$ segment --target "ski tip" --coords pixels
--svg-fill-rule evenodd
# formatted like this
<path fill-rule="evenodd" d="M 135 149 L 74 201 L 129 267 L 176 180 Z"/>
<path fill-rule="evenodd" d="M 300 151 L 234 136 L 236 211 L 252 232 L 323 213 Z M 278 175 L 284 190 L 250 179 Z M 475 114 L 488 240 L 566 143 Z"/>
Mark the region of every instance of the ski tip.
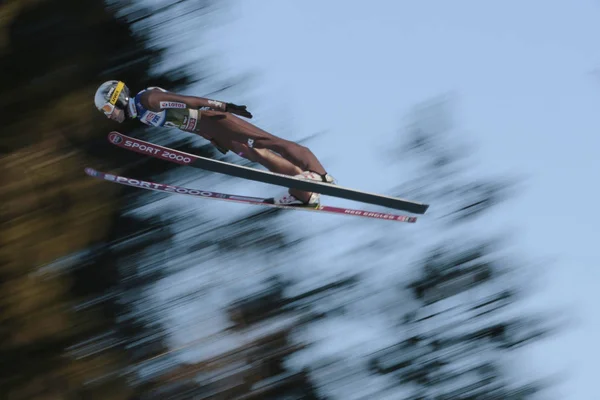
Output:
<path fill-rule="evenodd" d="M 417 203 L 411 205 L 407 207 L 397 208 L 403 210 L 404 210 L 408 212 L 416 214 L 420 214 L 422 215 L 426 213 L 429 207 L 429 205 L 427 204 Z"/>
<path fill-rule="evenodd" d="M 93 177 L 98 176 L 98 172 L 94 169 L 89 167 L 86 167 L 84 170 L 86 174 Z"/>

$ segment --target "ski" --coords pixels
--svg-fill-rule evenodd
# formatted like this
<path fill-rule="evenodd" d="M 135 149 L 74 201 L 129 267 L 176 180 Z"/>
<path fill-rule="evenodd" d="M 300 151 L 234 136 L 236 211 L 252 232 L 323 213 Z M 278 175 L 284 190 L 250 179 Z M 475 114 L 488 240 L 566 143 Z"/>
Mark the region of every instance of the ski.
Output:
<path fill-rule="evenodd" d="M 124 185 L 170 194 L 181 194 L 201 198 L 234 202 L 252 205 L 257 205 L 285 209 L 321 212 L 370 218 L 391 221 L 412 223 L 416 222 L 418 217 L 391 214 L 355 209 L 326 206 L 310 207 L 283 205 L 278 205 L 268 202 L 268 199 L 253 197 L 228 194 L 202 190 L 200 189 L 192 189 L 174 185 L 170 185 L 140 180 L 118 175 L 101 172 L 91 168 L 85 168 L 86 174 L 92 177 Z"/>
<path fill-rule="evenodd" d="M 300 179 L 290 176 L 243 166 L 203 157 L 183 152 L 135 138 L 114 131 L 109 133 L 108 138 L 109 142 L 119 147 L 142 154 L 151 156 L 162 160 L 246 179 L 322 194 L 386 207 L 418 214 L 424 214 L 430 205 L 394 197 L 359 191 L 328 183 Z"/>

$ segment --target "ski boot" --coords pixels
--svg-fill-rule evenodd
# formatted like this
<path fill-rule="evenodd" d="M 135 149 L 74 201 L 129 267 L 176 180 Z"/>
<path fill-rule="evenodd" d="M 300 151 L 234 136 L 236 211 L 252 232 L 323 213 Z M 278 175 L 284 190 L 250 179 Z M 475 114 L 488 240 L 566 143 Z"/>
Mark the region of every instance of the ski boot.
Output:
<path fill-rule="evenodd" d="M 300 200 L 288 192 L 282 195 L 271 199 L 273 204 L 282 205 L 297 206 L 313 208 L 318 208 L 320 205 L 320 194 L 312 192 L 310 198 L 305 202 Z M 335 179 L 329 174 L 322 175 L 311 171 L 305 171 L 300 174 L 294 176 L 294 177 L 307 180 L 313 180 L 328 183 L 335 183 Z"/>

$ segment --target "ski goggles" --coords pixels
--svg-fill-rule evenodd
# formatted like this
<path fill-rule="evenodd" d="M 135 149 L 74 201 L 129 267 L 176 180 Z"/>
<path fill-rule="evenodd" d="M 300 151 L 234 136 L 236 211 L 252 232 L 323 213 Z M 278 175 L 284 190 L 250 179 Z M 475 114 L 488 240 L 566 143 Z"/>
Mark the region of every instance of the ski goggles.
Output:
<path fill-rule="evenodd" d="M 103 111 L 105 115 L 109 116 L 113 113 L 115 108 L 116 108 L 113 104 L 107 103 L 101 107 L 101 111 Z"/>
<path fill-rule="evenodd" d="M 118 82 L 118 83 L 114 90 L 110 96 L 109 102 L 105 103 L 100 109 L 105 113 L 105 115 L 109 116 L 115 111 L 113 110 L 117 107 L 115 105 L 124 87 L 124 83 L 122 82 Z"/>

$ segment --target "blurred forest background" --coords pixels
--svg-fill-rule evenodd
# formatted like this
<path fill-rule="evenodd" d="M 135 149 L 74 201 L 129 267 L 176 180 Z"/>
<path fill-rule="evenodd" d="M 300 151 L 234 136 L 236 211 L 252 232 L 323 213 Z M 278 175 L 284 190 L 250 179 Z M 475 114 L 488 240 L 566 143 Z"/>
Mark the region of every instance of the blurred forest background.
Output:
<path fill-rule="evenodd" d="M 223 5 L 211 0 L 165 1 L 145 7 L 134 1 L 63 0 L 7 0 L 0 4 L 1 153 L 0 334 L 0 398 L 7 399 L 508 399 L 548 398 L 548 382 L 527 375 L 513 353 L 550 333 L 561 325 L 540 311 L 527 311 L 519 305 L 531 290 L 529 278 L 519 267 L 527 261 L 504 251 L 504 237 L 485 237 L 469 230 L 471 222 L 487 218 L 488 210 L 516 194 L 515 181 L 498 177 L 475 181 L 466 171 L 471 148 L 461 147 L 460 134 L 452 140 L 452 100 L 442 97 L 414 106 L 407 125 L 399 128 L 397 146 L 389 157 L 403 171 L 401 160 L 413 160 L 412 180 L 390 189 L 391 193 L 435 204 L 430 215 L 420 218 L 424 230 L 410 239 L 412 229 L 403 230 L 401 242 L 386 233 L 385 226 L 343 220 L 335 234 L 364 229 L 370 240 L 334 257 L 315 277 L 292 272 L 312 260 L 298 261 L 309 239 L 279 223 L 282 212 L 251 209 L 241 217 L 223 221 L 206 213 L 166 205 L 153 212 L 152 204 L 164 202 L 164 197 L 91 179 L 82 172 L 85 165 L 152 181 L 200 179 L 211 174 L 173 169 L 173 165 L 122 151 L 108 144 L 105 135 L 116 127 L 93 107 L 93 93 L 105 79 L 122 79 L 135 91 L 150 85 L 177 91 L 199 82 L 214 90 L 197 95 L 222 99 L 238 80 L 215 81 L 209 59 L 174 67 L 164 61 L 165 43 L 155 40 L 157 32 L 185 19 L 197 22 L 198 38 Z M 117 128 L 122 132 L 204 156 L 232 160 L 188 136 L 158 132 L 131 122 Z M 374 279 L 368 272 L 374 269 L 405 271 Z M 180 277 L 193 277 L 194 283 L 168 291 Z M 420 237 L 438 238 L 426 247 L 416 245 Z"/>

